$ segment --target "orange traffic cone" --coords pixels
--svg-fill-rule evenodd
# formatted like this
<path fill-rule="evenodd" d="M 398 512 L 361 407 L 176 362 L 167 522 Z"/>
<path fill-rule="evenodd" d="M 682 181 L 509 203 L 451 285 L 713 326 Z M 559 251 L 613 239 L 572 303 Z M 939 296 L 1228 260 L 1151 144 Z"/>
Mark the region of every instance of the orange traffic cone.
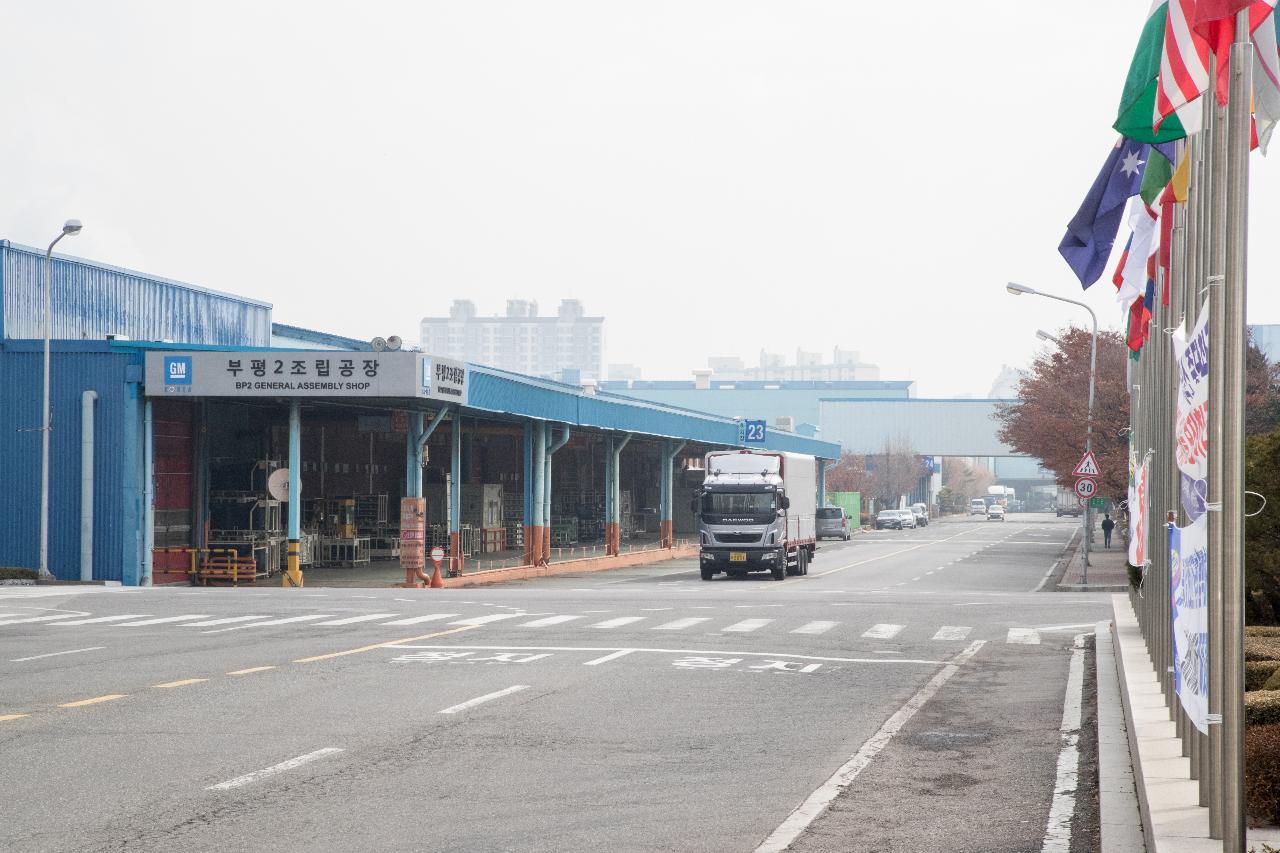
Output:
<path fill-rule="evenodd" d="M 433 561 L 434 567 L 433 574 L 430 583 L 430 588 L 444 588 L 441 571 L 441 563 L 438 559 Z"/>

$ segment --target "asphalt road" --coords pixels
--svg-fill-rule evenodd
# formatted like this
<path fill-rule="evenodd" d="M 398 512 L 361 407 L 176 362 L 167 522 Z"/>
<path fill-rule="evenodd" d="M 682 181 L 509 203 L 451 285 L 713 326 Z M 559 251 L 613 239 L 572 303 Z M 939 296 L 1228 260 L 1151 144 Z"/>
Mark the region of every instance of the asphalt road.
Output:
<path fill-rule="evenodd" d="M 823 544 L 807 578 L 700 581 L 695 560 L 467 590 L 0 588 L 0 742 L 5 784 L 0 801 L 0 848 L 9 851 L 297 850 L 742 851 L 789 848 L 802 851 L 1040 851 L 1052 805 L 1073 639 L 1109 614 L 1105 596 L 1035 592 L 1070 535 L 1074 521 L 1016 514 L 1004 523 L 965 520 Z M 1091 836 L 1081 808 L 1075 851 Z"/>

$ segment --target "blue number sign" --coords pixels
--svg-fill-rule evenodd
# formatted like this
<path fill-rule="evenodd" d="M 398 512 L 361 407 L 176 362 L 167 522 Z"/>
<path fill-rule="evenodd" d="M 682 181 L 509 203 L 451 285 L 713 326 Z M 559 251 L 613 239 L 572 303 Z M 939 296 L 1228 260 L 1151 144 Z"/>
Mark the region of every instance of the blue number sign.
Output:
<path fill-rule="evenodd" d="M 766 422 L 763 420 L 747 420 L 739 422 L 739 441 L 743 443 L 749 443 L 764 444 L 766 436 Z"/>

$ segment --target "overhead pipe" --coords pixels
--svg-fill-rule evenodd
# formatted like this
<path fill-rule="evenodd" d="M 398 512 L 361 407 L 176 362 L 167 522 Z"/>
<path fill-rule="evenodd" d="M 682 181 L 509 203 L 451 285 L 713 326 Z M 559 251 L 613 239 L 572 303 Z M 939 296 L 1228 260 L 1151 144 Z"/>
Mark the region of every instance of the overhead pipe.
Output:
<path fill-rule="evenodd" d="M 95 442 L 94 425 L 95 401 L 99 398 L 95 390 L 83 390 L 81 398 L 81 510 L 80 533 L 80 580 L 90 582 L 93 578 L 94 482 L 94 456 Z"/>

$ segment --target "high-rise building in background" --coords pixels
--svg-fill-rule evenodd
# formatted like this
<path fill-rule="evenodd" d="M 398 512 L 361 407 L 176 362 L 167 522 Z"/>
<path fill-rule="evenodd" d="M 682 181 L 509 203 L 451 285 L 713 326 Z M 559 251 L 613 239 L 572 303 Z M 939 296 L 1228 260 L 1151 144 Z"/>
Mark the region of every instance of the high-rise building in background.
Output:
<path fill-rule="evenodd" d="M 447 317 L 426 317 L 421 321 L 420 340 L 423 350 L 440 356 L 482 364 L 527 375 L 549 378 L 572 383 L 602 379 L 603 349 L 603 316 L 586 316 L 581 301 L 574 299 L 562 300 L 555 316 L 539 316 L 536 301 L 512 299 L 507 301 L 505 316 L 480 316 L 471 300 L 454 300 Z"/>
<path fill-rule="evenodd" d="M 743 360 L 738 357 L 713 356 L 706 359 L 711 378 L 718 380 L 762 381 L 804 381 L 819 382 L 842 381 L 878 381 L 880 377 L 879 365 L 861 362 L 857 351 L 846 350 L 836 347 L 830 361 L 825 361 L 822 353 L 797 349 L 794 364 L 787 364 L 785 355 L 761 350 L 758 367 L 746 367 Z"/>

